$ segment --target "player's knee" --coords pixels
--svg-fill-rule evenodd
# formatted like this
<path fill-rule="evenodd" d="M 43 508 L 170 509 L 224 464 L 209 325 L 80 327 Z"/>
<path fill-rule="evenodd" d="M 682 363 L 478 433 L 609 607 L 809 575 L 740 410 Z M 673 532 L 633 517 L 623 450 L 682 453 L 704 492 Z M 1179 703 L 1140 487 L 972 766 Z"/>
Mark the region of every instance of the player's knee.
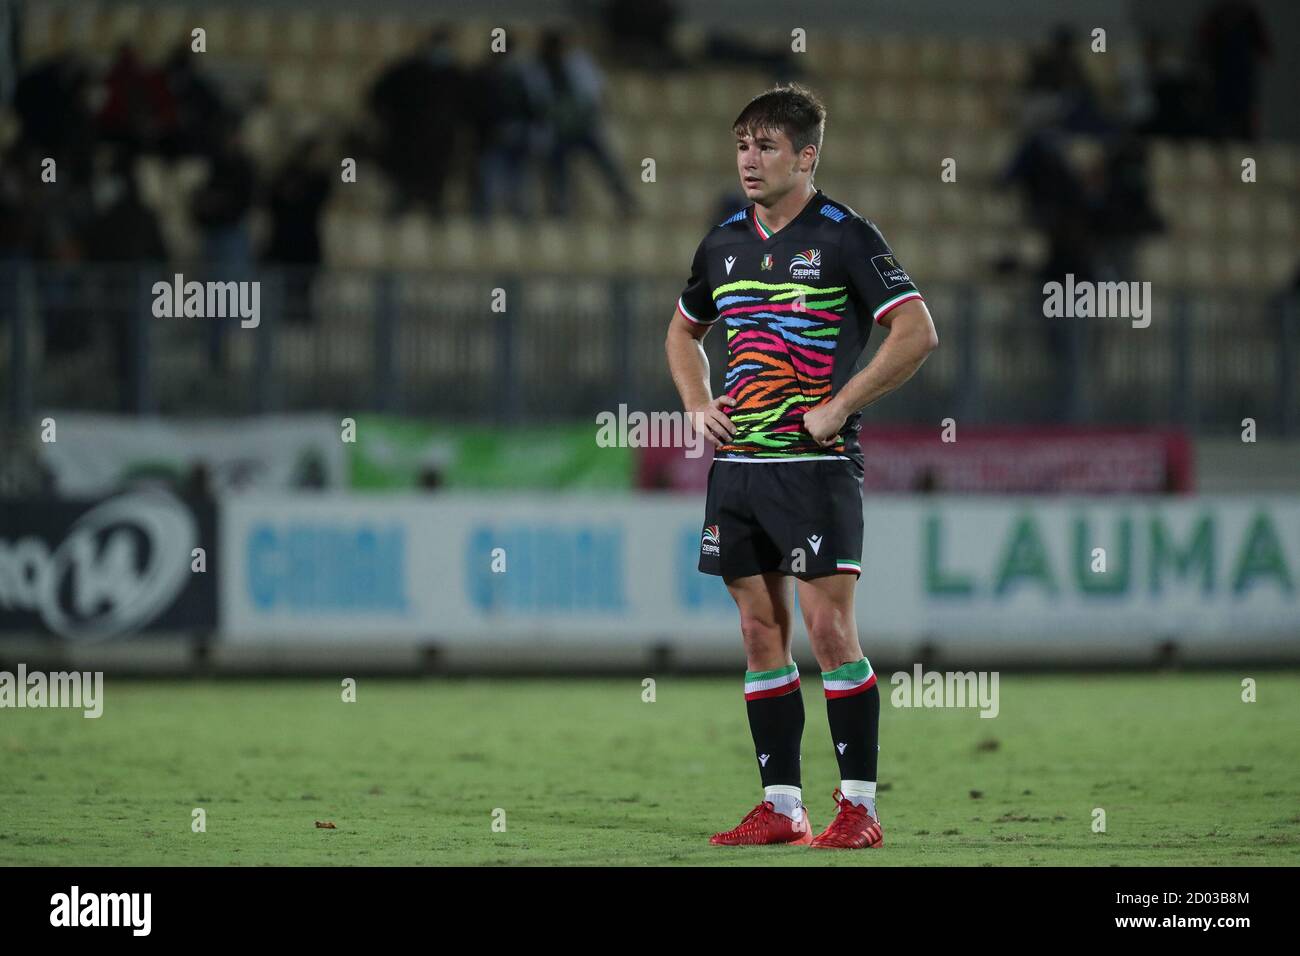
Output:
<path fill-rule="evenodd" d="M 835 609 L 828 609 L 811 615 L 805 623 L 808 629 L 810 642 L 815 650 L 823 649 L 832 656 L 840 654 L 852 644 L 856 638 L 848 615 Z"/>
<path fill-rule="evenodd" d="M 774 620 L 752 615 L 741 615 L 741 632 L 746 652 L 751 659 L 765 657 L 775 653 L 784 653 L 784 644 L 782 630 Z"/>

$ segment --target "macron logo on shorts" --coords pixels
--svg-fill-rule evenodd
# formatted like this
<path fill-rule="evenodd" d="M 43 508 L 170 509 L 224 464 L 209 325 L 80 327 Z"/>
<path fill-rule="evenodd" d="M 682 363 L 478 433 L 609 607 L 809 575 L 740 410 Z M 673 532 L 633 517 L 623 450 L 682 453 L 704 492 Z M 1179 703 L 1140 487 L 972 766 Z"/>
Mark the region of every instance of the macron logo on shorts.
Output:
<path fill-rule="evenodd" d="M 817 535 L 812 535 L 806 539 L 809 543 L 815 555 L 819 554 L 820 546 L 823 540 L 823 536 Z"/>

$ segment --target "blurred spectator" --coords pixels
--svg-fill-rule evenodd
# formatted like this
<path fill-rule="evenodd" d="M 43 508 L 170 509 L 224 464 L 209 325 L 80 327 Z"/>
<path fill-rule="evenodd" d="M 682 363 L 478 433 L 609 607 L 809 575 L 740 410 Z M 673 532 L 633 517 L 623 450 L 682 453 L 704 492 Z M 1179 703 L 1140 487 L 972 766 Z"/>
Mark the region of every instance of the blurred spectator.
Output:
<path fill-rule="evenodd" d="M 164 64 L 163 73 L 166 86 L 173 105 L 174 121 L 163 144 L 164 152 L 170 156 L 190 156 L 202 154 L 220 134 L 220 124 L 224 109 L 221 97 L 215 85 L 200 73 L 197 66 L 198 60 L 187 44 L 179 44 Z"/>
<path fill-rule="evenodd" d="M 1271 45 L 1263 19 L 1252 0 L 1216 0 L 1203 17 L 1199 32 L 1200 50 L 1208 71 L 1210 87 L 1209 117 L 1210 133 L 1218 137 L 1243 140 L 1255 140 L 1259 132 L 1258 100 L 1260 65 L 1271 57 Z"/>
<path fill-rule="evenodd" d="M 420 204 L 435 216 L 443 213 L 443 193 L 452 158 L 456 156 L 464 122 L 465 79 L 451 49 L 452 31 L 442 26 L 432 32 L 424 44 L 411 55 L 390 67 L 377 79 L 369 94 L 369 104 L 379 126 L 378 161 L 398 191 L 399 207 Z"/>
<path fill-rule="evenodd" d="M 144 152 L 155 152 L 162 141 L 173 132 L 176 122 L 175 105 L 163 72 L 143 65 L 131 44 L 121 44 L 104 82 L 104 100 L 98 115 L 98 124 L 104 139 L 123 145 L 129 157 Z"/>
<path fill-rule="evenodd" d="M 549 202 L 551 215 L 566 216 L 570 207 L 569 178 L 572 159 L 581 152 L 589 155 L 603 176 L 625 216 L 635 210 L 635 200 L 612 154 L 601 112 L 604 77 L 591 57 L 558 31 L 548 31 L 541 37 L 540 62 L 545 83 L 545 120 L 551 140 L 547 165 L 550 189 Z"/>
<path fill-rule="evenodd" d="M 191 197 L 191 210 L 195 223 L 203 233 L 203 250 L 206 261 L 218 271 L 225 273 L 246 268 L 252 260 L 248 219 L 254 196 L 255 169 L 242 144 L 237 119 L 228 115 L 222 122 L 220 134 L 209 158 L 209 173 L 206 181 Z"/>
<path fill-rule="evenodd" d="M 784 45 L 770 46 L 757 44 L 749 40 L 726 33 L 715 32 L 709 34 L 703 49 L 703 57 L 713 67 L 732 67 L 747 70 L 762 70 L 768 73 L 776 80 L 787 81 L 801 77 L 803 73 L 801 58 Z"/>
<path fill-rule="evenodd" d="M 142 200 L 139 194 L 132 161 L 126 153 L 112 152 L 108 156 L 106 173 L 96 177 L 94 192 L 96 212 L 86 231 L 85 252 L 89 262 L 164 262 L 167 258 L 166 245 L 155 214 Z"/>
<path fill-rule="evenodd" d="M 1172 47 L 1160 36 L 1153 33 L 1144 37 L 1142 66 L 1145 82 L 1149 88 L 1149 112 L 1145 115 L 1129 115 L 1136 130 L 1146 135 L 1181 138 L 1197 135 L 1200 128 L 1197 86 L 1180 53 Z"/>
<path fill-rule="evenodd" d="M 105 174 L 96 177 L 94 193 L 97 212 L 86 230 L 85 249 L 87 259 L 94 264 L 106 263 L 163 264 L 167 258 L 166 244 L 155 214 L 140 198 L 131 157 L 125 151 L 113 150 L 106 153 Z M 106 327 L 119 389 L 120 408 L 124 412 L 133 411 L 139 382 L 141 353 L 137 347 L 135 323 L 146 320 L 137 308 L 139 291 L 134 274 L 111 273 L 105 277 L 87 276 L 91 282 L 107 282 L 106 294 L 94 296 L 94 319 L 97 326 Z"/>
<path fill-rule="evenodd" d="M 1055 124 L 1061 103 L 1041 99 L 1030 105 L 1028 133 L 1004 174 L 1004 182 L 1022 190 L 1023 204 L 1035 226 L 1044 233 L 1048 250 L 1030 299 L 1040 299 L 1043 282 L 1064 282 L 1066 274 L 1073 274 L 1076 281 L 1095 281 L 1098 272 L 1094 228 L 1096 213 L 1095 192 L 1088 177 L 1073 167 L 1069 161 L 1064 134 Z M 1050 362 L 1049 390 L 1041 410 L 1049 421 L 1069 421 L 1077 415 L 1078 377 L 1083 358 L 1084 339 L 1081 328 L 1072 319 L 1044 318 L 1044 339 Z"/>
<path fill-rule="evenodd" d="M 1103 241 L 1105 267 L 1112 277 L 1124 282 L 1135 279 L 1135 255 L 1137 242 L 1143 237 L 1163 231 L 1165 223 L 1152 204 L 1147 166 L 1146 142 L 1135 134 L 1123 134 L 1107 143 L 1104 165 L 1104 185 L 1098 211 L 1098 231 Z"/>
<path fill-rule="evenodd" d="M 547 138 L 543 124 L 547 83 L 536 64 L 508 46 L 506 52 L 490 54 L 470 85 L 474 97 L 471 104 L 471 121 L 474 130 L 478 163 L 474 209 L 479 219 L 494 215 L 502 200 L 510 214 L 523 218 L 533 214 L 529 184 L 530 162 Z"/>
<path fill-rule="evenodd" d="M 220 135 L 209 158 L 209 174 L 206 181 L 191 197 L 191 211 L 194 222 L 202 233 L 202 250 L 209 278 L 218 281 L 239 281 L 251 279 L 253 261 L 249 217 L 254 198 L 255 168 L 244 149 L 237 118 L 227 115 L 219 122 Z M 238 319 L 208 317 L 209 339 L 209 359 L 212 367 L 219 370 L 224 364 L 223 346 L 225 331 Z"/>
<path fill-rule="evenodd" d="M 0 104 L 8 104 L 12 97 L 17 79 L 17 68 L 20 61 L 21 7 L 19 0 L 0 0 Z"/>
<path fill-rule="evenodd" d="M 1110 125 L 1099 111 L 1095 92 L 1079 57 L 1079 42 L 1073 29 L 1065 24 L 1055 28 L 1047 46 L 1032 56 L 1027 80 L 1027 91 L 1054 101 L 1060 113 L 1060 122 L 1063 128 L 1074 132 L 1101 133 L 1109 129 Z"/>
<path fill-rule="evenodd" d="M 83 180 L 89 176 L 89 144 L 94 141 L 94 123 L 89 107 L 89 69 L 81 59 L 71 53 L 48 58 L 20 77 L 15 90 L 14 106 L 22 125 L 23 140 L 43 156 L 56 159 L 60 176 Z"/>
<path fill-rule="evenodd" d="M 1090 216 L 1083 177 L 1072 166 L 1067 155 L 1065 136 L 1048 115 L 1038 114 L 1030 118 L 1029 129 L 1003 175 L 1003 183 L 1020 189 L 1023 196 L 1023 206 L 1035 226 L 1050 235 L 1064 219 L 1082 220 Z"/>
<path fill-rule="evenodd" d="M 24 143 L 18 141 L 0 154 L 0 262 L 26 260 L 32 256 L 38 245 L 38 222 L 31 200 L 31 183 L 39 177 L 38 159 L 30 155 Z"/>
<path fill-rule="evenodd" d="M 677 6 L 670 0 L 609 0 L 605 8 L 605 21 L 613 60 L 630 67 L 647 69 L 680 68 L 684 62 L 673 47 L 673 33 L 678 17 Z"/>
<path fill-rule="evenodd" d="M 1084 368 L 1088 355 L 1088 339 L 1096 335 L 1096 327 L 1086 319 L 1043 316 L 1045 339 L 1050 363 L 1050 372 L 1042 409 L 1052 422 L 1076 422 L 1080 420 Z M 1075 283 L 1099 281 L 1095 237 L 1088 219 L 1067 217 L 1060 220 L 1048 235 L 1048 254 L 1041 267 L 1030 300 L 1041 302 L 1043 285 L 1049 282 L 1066 283 L 1068 275 L 1073 275 Z"/>
<path fill-rule="evenodd" d="M 320 158 L 318 141 L 313 135 L 303 138 L 280 169 L 269 189 L 270 238 L 264 257 L 268 262 L 290 266 L 284 277 L 284 316 L 290 322 L 309 322 L 312 318 L 310 291 L 322 259 L 322 247 L 319 227 L 321 211 L 328 198 L 333 176 Z"/>

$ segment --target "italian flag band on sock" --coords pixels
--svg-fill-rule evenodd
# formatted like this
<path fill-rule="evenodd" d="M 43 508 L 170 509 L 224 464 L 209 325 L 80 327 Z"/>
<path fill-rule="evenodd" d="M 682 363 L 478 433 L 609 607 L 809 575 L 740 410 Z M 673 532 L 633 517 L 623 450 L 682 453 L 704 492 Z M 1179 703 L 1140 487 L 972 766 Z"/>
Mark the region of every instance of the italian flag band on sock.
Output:
<path fill-rule="evenodd" d="M 870 784 L 870 811 L 874 813 L 874 786 L 877 775 L 880 699 L 876 676 L 866 657 L 821 674 L 825 694 L 828 719 L 842 779 L 851 785 L 842 791 L 855 802 L 866 802 L 866 784 Z"/>

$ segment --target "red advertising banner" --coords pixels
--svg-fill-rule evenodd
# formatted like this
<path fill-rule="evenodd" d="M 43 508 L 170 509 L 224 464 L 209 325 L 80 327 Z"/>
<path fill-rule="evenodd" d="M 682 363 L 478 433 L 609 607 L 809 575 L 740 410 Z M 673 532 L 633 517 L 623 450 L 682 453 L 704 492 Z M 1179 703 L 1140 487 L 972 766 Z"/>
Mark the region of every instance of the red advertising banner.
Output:
<path fill-rule="evenodd" d="M 942 428 L 931 428 L 879 426 L 861 430 L 860 439 L 865 461 L 864 489 L 875 492 L 1020 493 L 1129 494 L 1188 493 L 1194 488 L 1191 442 L 1182 431 L 1050 426 L 955 426 L 947 442 Z M 687 458 L 682 448 L 642 448 L 638 462 L 638 488 L 703 491 L 712 457 Z"/>

